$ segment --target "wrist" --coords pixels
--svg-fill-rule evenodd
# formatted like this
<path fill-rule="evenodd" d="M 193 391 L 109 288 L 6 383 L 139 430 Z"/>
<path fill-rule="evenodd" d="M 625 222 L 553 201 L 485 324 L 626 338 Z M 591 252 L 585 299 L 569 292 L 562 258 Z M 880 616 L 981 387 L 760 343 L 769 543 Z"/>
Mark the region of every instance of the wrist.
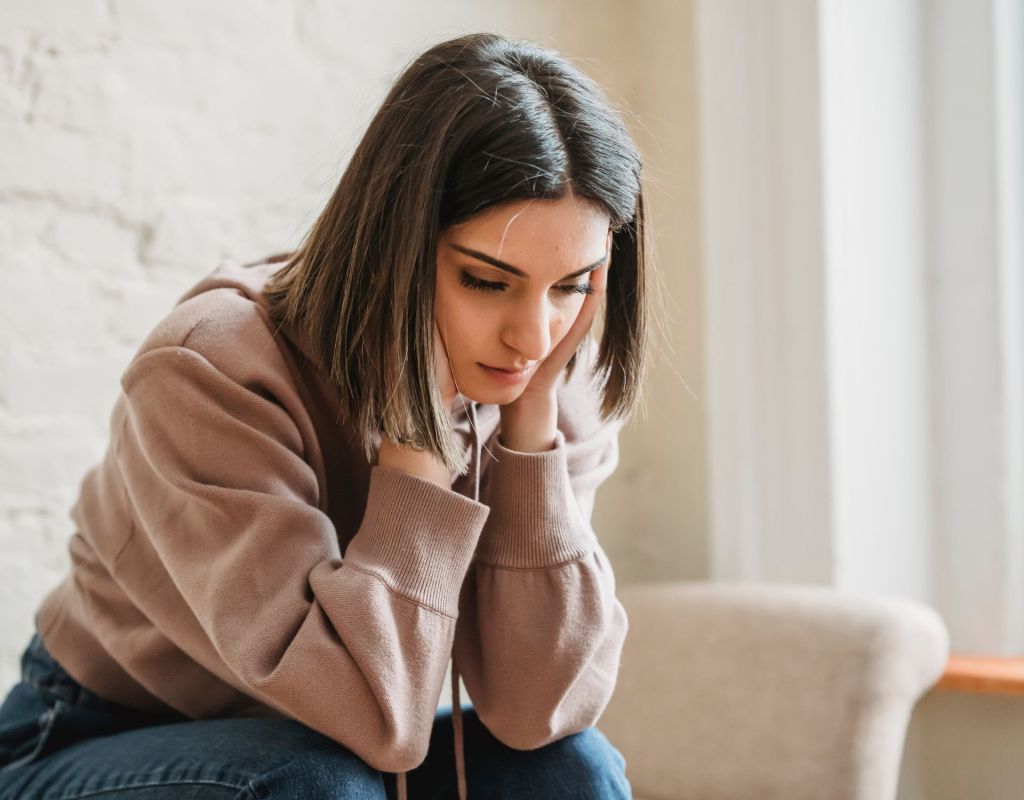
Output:
<path fill-rule="evenodd" d="M 557 429 L 557 403 L 554 395 L 538 397 L 532 397 L 524 403 L 522 398 L 501 408 L 501 431 L 499 439 L 502 445 L 508 449 L 523 452 L 542 452 L 552 449 L 555 445 L 555 433 Z"/>
<path fill-rule="evenodd" d="M 378 455 L 378 465 L 403 471 L 434 483 L 444 489 L 451 489 L 451 474 L 444 462 L 428 450 L 418 450 L 409 444 L 399 444 L 386 437 L 382 437 Z"/>

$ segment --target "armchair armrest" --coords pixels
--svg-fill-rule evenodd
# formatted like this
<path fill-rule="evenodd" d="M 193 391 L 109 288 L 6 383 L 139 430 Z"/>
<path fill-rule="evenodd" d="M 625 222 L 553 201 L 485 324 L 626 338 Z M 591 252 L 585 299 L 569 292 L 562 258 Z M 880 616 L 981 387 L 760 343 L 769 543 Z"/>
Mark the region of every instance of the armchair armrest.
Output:
<path fill-rule="evenodd" d="M 627 775 L 638 798 L 665 800 L 894 800 L 904 741 L 913 705 L 941 676 L 950 650 L 946 626 L 935 610 L 910 600 L 845 593 L 830 587 L 796 584 L 706 581 L 623 585 L 616 591 L 630 621 L 614 695 L 598 725 L 627 760 Z"/>

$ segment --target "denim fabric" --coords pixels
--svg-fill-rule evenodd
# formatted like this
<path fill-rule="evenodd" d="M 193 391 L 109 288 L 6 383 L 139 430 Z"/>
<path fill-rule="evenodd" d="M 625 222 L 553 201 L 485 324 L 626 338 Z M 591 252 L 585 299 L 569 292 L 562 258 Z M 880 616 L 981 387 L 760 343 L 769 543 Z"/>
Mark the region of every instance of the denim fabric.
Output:
<path fill-rule="evenodd" d="M 49 654 L 36 633 L 21 656 L 22 679 L 10 689 L 0 709 L 0 800 L 70 800 L 95 796 L 100 800 L 262 800 L 267 797 L 294 800 L 396 800 L 395 775 L 374 769 L 334 741 L 290 718 L 235 718 L 204 720 L 147 714 L 104 699 L 78 684 Z M 495 800 L 499 798 L 615 800 L 632 797 L 623 757 L 595 727 L 532 751 L 514 750 L 497 741 L 483 725 L 470 704 L 462 705 L 466 776 L 470 800 Z M 409 800 L 457 799 L 451 706 L 438 710 L 426 760 L 407 775 Z"/>

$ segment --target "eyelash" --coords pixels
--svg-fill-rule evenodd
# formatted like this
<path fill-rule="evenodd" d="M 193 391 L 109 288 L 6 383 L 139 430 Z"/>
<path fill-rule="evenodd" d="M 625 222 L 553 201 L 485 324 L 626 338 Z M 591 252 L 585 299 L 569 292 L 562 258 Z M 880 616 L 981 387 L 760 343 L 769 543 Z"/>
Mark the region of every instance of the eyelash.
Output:
<path fill-rule="evenodd" d="M 469 288 L 485 292 L 502 291 L 508 286 L 504 283 L 480 280 L 465 272 L 462 272 L 459 279 L 461 284 Z M 581 284 L 556 286 L 557 289 L 566 295 L 571 295 L 576 294 L 587 295 L 592 294 L 593 290 L 592 285 L 589 282 Z"/>

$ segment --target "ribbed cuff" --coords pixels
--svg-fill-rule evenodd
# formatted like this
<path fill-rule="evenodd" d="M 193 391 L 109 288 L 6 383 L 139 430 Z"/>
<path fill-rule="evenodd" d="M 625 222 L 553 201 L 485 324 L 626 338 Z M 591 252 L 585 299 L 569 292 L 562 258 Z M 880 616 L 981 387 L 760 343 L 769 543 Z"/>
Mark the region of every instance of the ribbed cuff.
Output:
<path fill-rule="evenodd" d="M 489 465 L 489 479 L 485 501 L 492 510 L 480 538 L 475 560 L 501 566 L 525 568 L 549 567 L 581 558 L 595 548 L 596 540 L 590 526 L 580 511 L 570 484 L 565 438 L 562 430 L 556 430 L 555 446 L 551 450 L 532 453 L 509 450 L 495 437 L 491 449 L 498 462 Z"/>
<path fill-rule="evenodd" d="M 367 506 L 359 529 L 348 545 L 344 557 L 345 562 L 378 574 L 392 590 L 452 617 L 458 617 L 458 598 L 463 581 L 490 510 L 487 506 L 401 470 L 375 465 L 371 469 Z"/>

